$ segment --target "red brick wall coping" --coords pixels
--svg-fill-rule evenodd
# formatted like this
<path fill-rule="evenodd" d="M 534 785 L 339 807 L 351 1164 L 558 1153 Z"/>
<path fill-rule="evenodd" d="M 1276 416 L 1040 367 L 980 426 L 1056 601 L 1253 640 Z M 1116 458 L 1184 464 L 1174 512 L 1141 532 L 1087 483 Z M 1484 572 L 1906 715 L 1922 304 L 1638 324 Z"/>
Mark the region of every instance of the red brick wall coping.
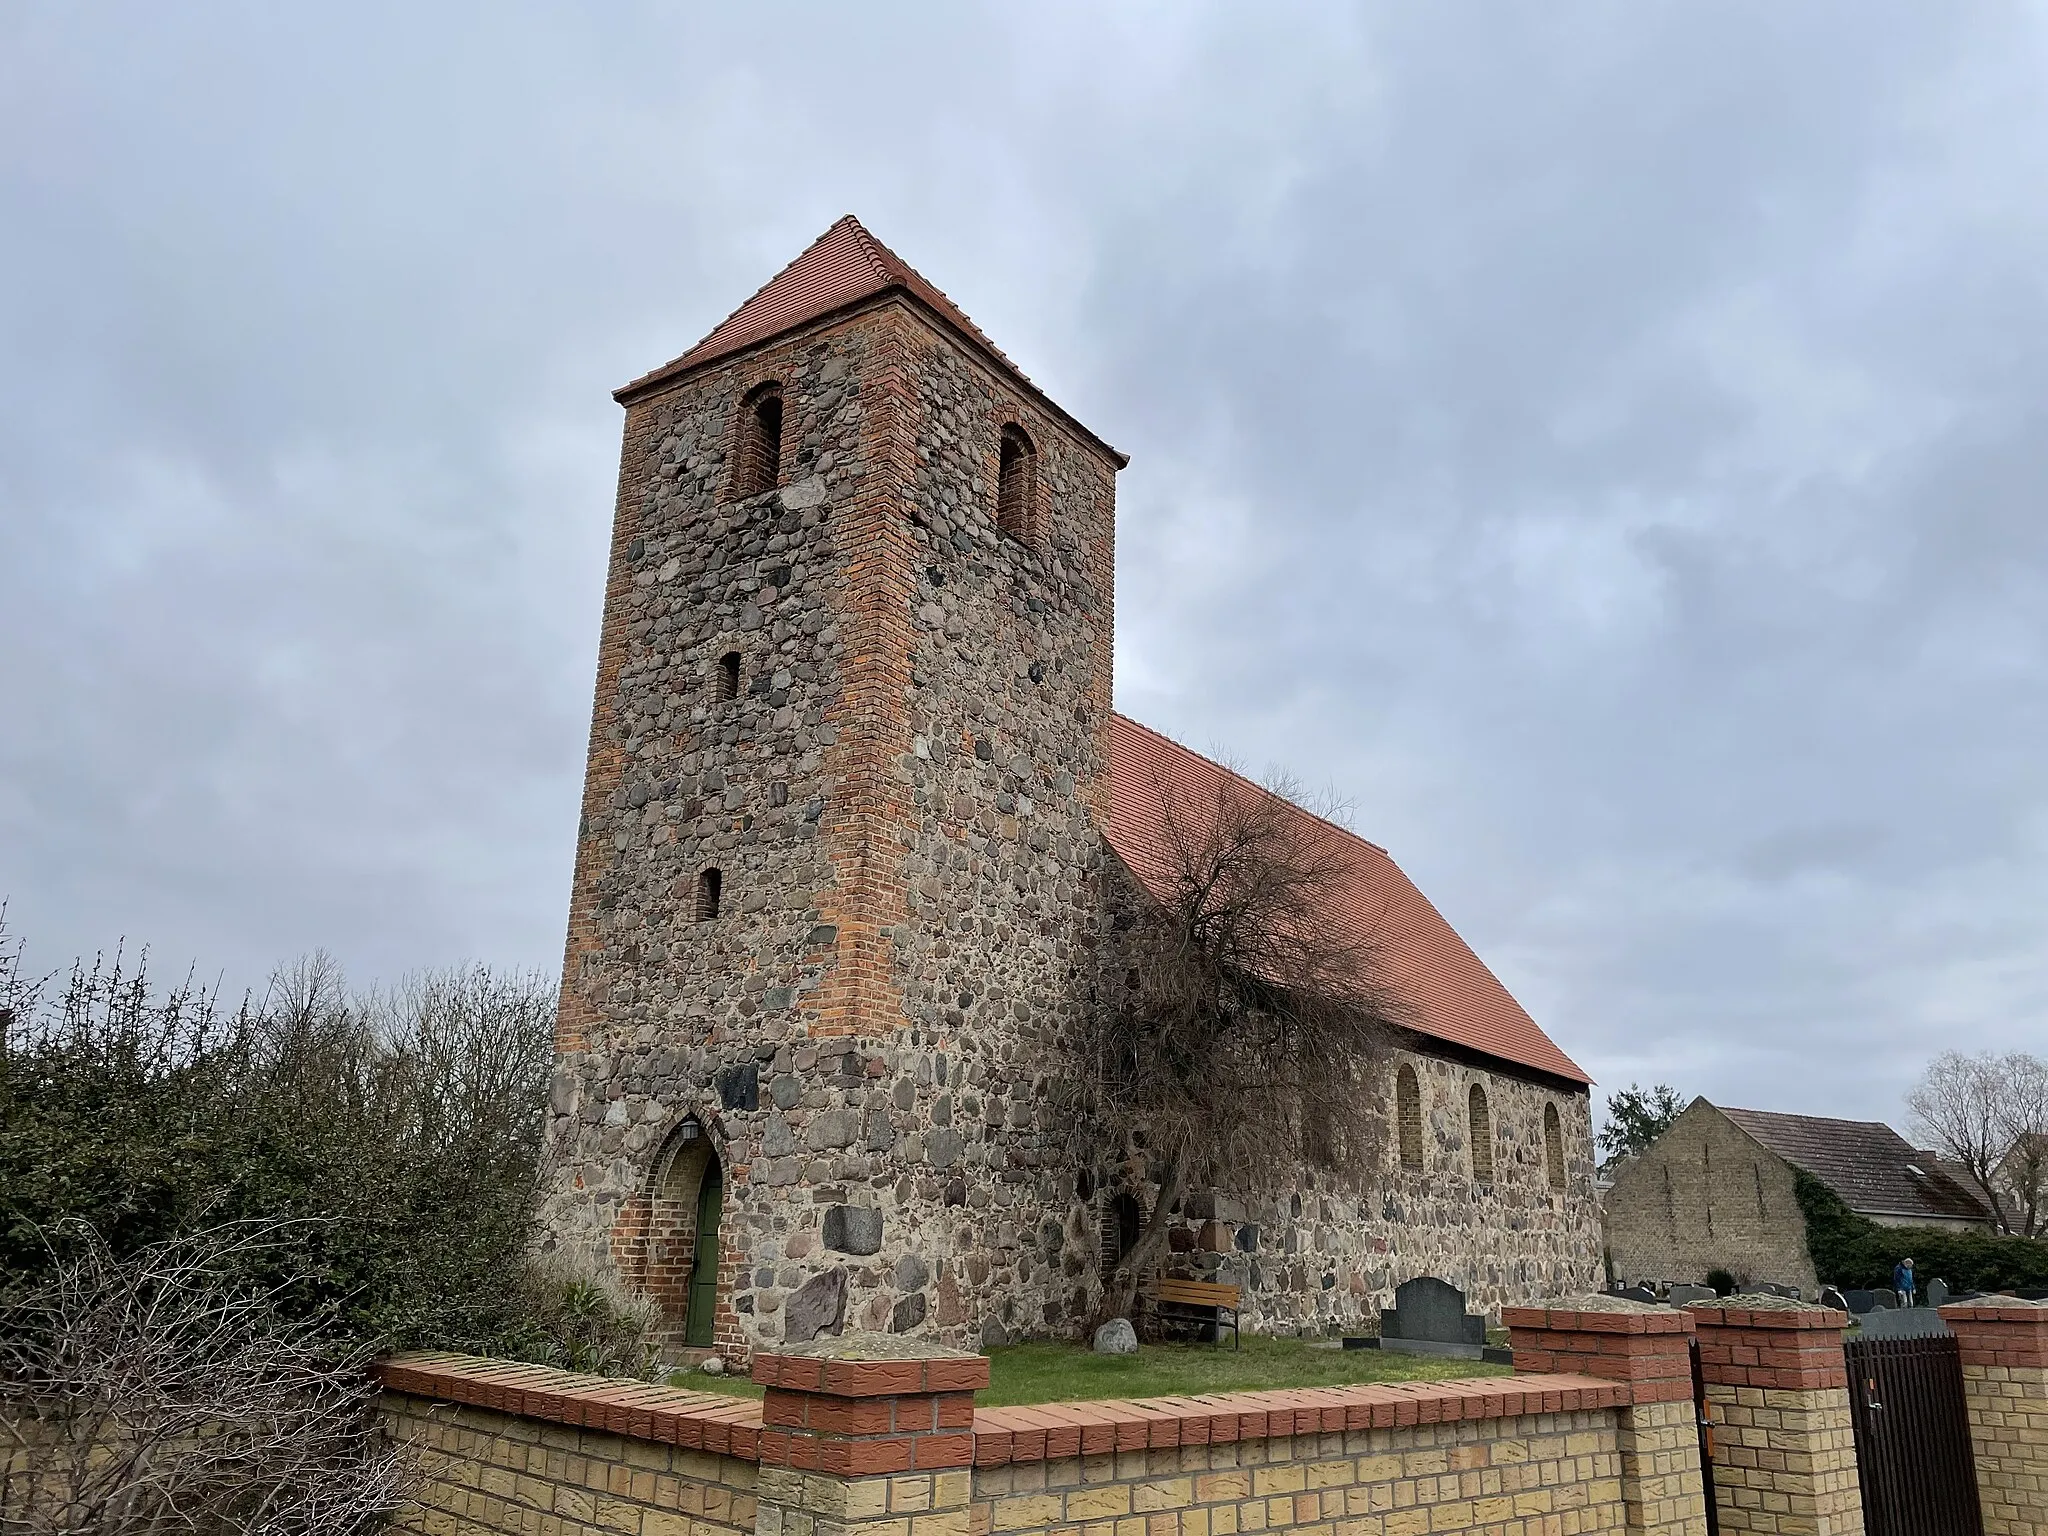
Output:
<path fill-rule="evenodd" d="M 981 1356 L 956 1356 L 921 1359 L 849 1359 L 832 1357 L 764 1354 L 754 1357 L 751 1379 L 764 1387 L 846 1398 L 866 1398 L 920 1393 L 973 1392 L 987 1388 L 990 1378 L 988 1359 Z"/>
<path fill-rule="evenodd" d="M 453 1354 L 421 1352 L 386 1358 L 373 1371 L 389 1391 L 776 1465 L 796 1465 L 860 1476 L 926 1464 L 991 1466 L 1106 1452 L 1622 1407 L 1631 1400 L 1624 1384 L 1580 1375 L 1543 1374 L 1114 1401 L 1057 1403 L 973 1410 L 969 1429 L 945 1392 L 902 1393 L 915 1422 L 850 1420 L 843 1430 L 815 1419 L 828 1396 L 774 1388 L 762 1402 Z M 837 1399 L 855 1413 L 871 1411 L 872 1397 Z M 800 1427 L 771 1421 L 809 1415 Z M 901 1414 L 901 1402 L 878 1405 Z"/>
<path fill-rule="evenodd" d="M 1811 1391 L 1847 1388 L 1847 1374 L 1841 1339 L 1848 1320 L 1843 1313 L 1820 1307 L 1789 1307 L 1755 1308 L 1698 1303 L 1685 1309 L 1693 1316 L 1700 1345 L 1702 1375 L 1708 1384 L 1774 1390 Z"/>
<path fill-rule="evenodd" d="M 390 1357 L 375 1364 L 373 1373 L 388 1391 L 481 1407 L 513 1415 L 758 1461 L 762 1431 L 761 1404 L 750 1400 L 568 1372 L 537 1366 L 454 1354 L 421 1352 Z"/>
<path fill-rule="evenodd" d="M 1957 1338 L 1962 1362 L 1967 1366 L 2048 1369 L 2048 1308 L 2029 1304 L 1988 1305 L 1968 1301 L 1942 1307 L 1939 1312 Z"/>
<path fill-rule="evenodd" d="M 1503 1309 L 1503 1321 L 1509 1328 L 1516 1372 L 1577 1373 L 1626 1384 L 1632 1404 L 1687 1401 L 1693 1394 L 1690 1352 L 1694 1323 L 1690 1315 L 1676 1309 L 1606 1310 L 1532 1307 Z"/>
<path fill-rule="evenodd" d="M 1038 1461 L 1078 1455 L 1324 1433 L 1618 1407 L 1628 1402 L 1626 1390 L 1614 1382 L 1564 1375 L 1516 1376 L 1428 1382 L 1377 1384 L 1118 1401 L 1057 1403 L 981 1409 L 974 1416 L 975 1466 Z"/>

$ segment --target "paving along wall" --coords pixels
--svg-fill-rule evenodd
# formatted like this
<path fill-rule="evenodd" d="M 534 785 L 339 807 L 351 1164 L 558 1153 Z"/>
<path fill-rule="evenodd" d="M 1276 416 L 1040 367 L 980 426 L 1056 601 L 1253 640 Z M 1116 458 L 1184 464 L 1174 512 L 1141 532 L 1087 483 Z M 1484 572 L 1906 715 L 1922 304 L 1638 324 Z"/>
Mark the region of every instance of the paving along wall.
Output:
<path fill-rule="evenodd" d="M 1102 842 L 1114 607 L 1114 460 L 1085 432 L 905 301 L 880 302 L 677 378 L 629 392 L 565 964 L 550 1121 L 553 1179 L 543 1212 L 550 1245 L 653 1295 L 679 1326 L 695 1276 L 699 1184 L 715 1158 L 722 1189 L 712 1343 L 736 1361 L 790 1336 L 784 1311 L 796 1290 L 828 1269 L 845 1273 L 847 1325 L 972 1346 L 1073 1330 L 1098 1294 L 1106 1184 L 1070 1164 L 1045 1088 L 1069 1064 L 1072 1027 L 1096 1001 L 1115 870 Z M 1363 1190 L 1224 1191 L 1191 1205 L 1176 1264 L 1245 1286 L 1251 1327 L 1318 1325 L 1370 1316 L 1402 1279 L 1448 1275 L 1483 1308 L 1596 1283 L 1598 1243 L 1587 1098 L 1422 1055 L 1432 1131 L 1430 1167 Z M 741 401 L 766 381 L 780 387 L 783 453 L 777 488 L 733 498 Z M 1034 444 L 1033 493 L 1021 539 L 997 532 L 995 487 L 1002 430 L 1015 426 Z M 1487 1083 L 1496 1129 L 1496 1179 L 1471 1179 L 1462 1098 L 1472 1080 Z M 1559 1108 L 1571 1181 L 1560 1193 L 1544 1181 L 1543 1104 Z M 707 869 L 721 874 L 718 917 L 700 916 Z"/>

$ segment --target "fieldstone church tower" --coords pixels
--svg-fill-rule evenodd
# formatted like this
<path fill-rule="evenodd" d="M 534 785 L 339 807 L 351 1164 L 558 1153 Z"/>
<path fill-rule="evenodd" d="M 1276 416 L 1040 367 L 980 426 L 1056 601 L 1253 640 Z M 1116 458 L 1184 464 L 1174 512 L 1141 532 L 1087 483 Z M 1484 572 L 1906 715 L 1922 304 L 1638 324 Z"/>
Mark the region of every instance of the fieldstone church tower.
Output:
<path fill-rule="evenodd" d="M 848 216 L 684 356 L 618 391 L 626 421 L 558 1028 L 547 1240 L 657 1300 L 675 1346 L 748 1354 L 841 1309 L 847 1326 L 927 1332 L 959 1344 L 1071 1330 L 1145 1192 L 1104 1188 L 1069 1166 L 1043 1103 L 1073 1022 L 1095 1004 L 1098 947 L 1114 882 L 1143 872 L 1146 810 L 1136 779 L 1222 771 L 1112 712 L 1115 477 L 1125 458 L 1045 396 L 946 298 Z M 1249 1323 L 1290 1326 L 1357 1314 L 1413 1272 L 1447 1274 L 1490 1304 L 1592 1284 L 1599 1270 L 1585 1076 L 1541 1034 L 1379 849 L 1383 950 L 1417 1001 L 1416 1051 L 1399 1069 L 1399 1148 L 1384 1191 L 1218 1192 L 1188 1206 L 1188 1263 L 1249 1285 Z M 1430 1174 L 1462 1158 L 1468 1178 L 1438 1189 Z"/>

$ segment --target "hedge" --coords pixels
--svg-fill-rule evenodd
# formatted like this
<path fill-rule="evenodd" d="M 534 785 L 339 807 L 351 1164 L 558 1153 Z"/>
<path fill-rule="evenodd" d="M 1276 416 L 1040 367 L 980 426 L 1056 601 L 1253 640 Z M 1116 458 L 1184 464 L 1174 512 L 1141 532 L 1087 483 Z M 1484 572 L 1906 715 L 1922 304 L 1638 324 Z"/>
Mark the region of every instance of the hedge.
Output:
<path fill-rule="evenodd" d="M 1912 1257 L 1922 1285 L 1938 1276 L 1952 1288 L 1984 1291 L 2048 1286 L 2048 1243 L 2026 1238 L 1925 1227 L 1887 1227 L 1851 1211 L 1832 1189 L 1804 1170 L 1794 1168 L 1796 1195 L 1805 1219 L 1808 1249 L 1820 1282 L 1846 1288 L 1889 1287 L 1894 1268 L 1903 1258 Z"/>

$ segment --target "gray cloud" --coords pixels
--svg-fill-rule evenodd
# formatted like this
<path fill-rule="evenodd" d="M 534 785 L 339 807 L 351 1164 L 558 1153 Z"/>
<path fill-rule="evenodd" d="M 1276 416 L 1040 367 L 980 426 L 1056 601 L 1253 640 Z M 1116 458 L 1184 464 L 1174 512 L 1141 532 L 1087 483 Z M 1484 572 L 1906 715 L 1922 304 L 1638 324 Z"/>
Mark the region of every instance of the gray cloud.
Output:
<path fill-rule="evenodd" d="M 1135 456 L 1122 484 L 1119 687 L 1123 708 L 1196 744 L 1334 784 L 1568 1050 L 1607 1082 L 1659 1076 L 1737 1104 L 1898 1117 L 1900 1086 L 1936 1047 L 2028 1044 L 2046 991 L 2041 600 L 2048 585 L 2048 346 L 2042 15 L 2017 9 L 1608 3 L 1541 7 L 1122 7 L 751 8 L 708 19 L 653 7 L 11 8 L 0 22 L 0 888 L 44 964 L 125 934 L 241 982 L 316 944 L 367 976 L 468 957 L 547 965 L 558 955 L 617 438 L 609 387 L 685 348 L 840 212 L 857 210 L 1077 413 Z"/>

